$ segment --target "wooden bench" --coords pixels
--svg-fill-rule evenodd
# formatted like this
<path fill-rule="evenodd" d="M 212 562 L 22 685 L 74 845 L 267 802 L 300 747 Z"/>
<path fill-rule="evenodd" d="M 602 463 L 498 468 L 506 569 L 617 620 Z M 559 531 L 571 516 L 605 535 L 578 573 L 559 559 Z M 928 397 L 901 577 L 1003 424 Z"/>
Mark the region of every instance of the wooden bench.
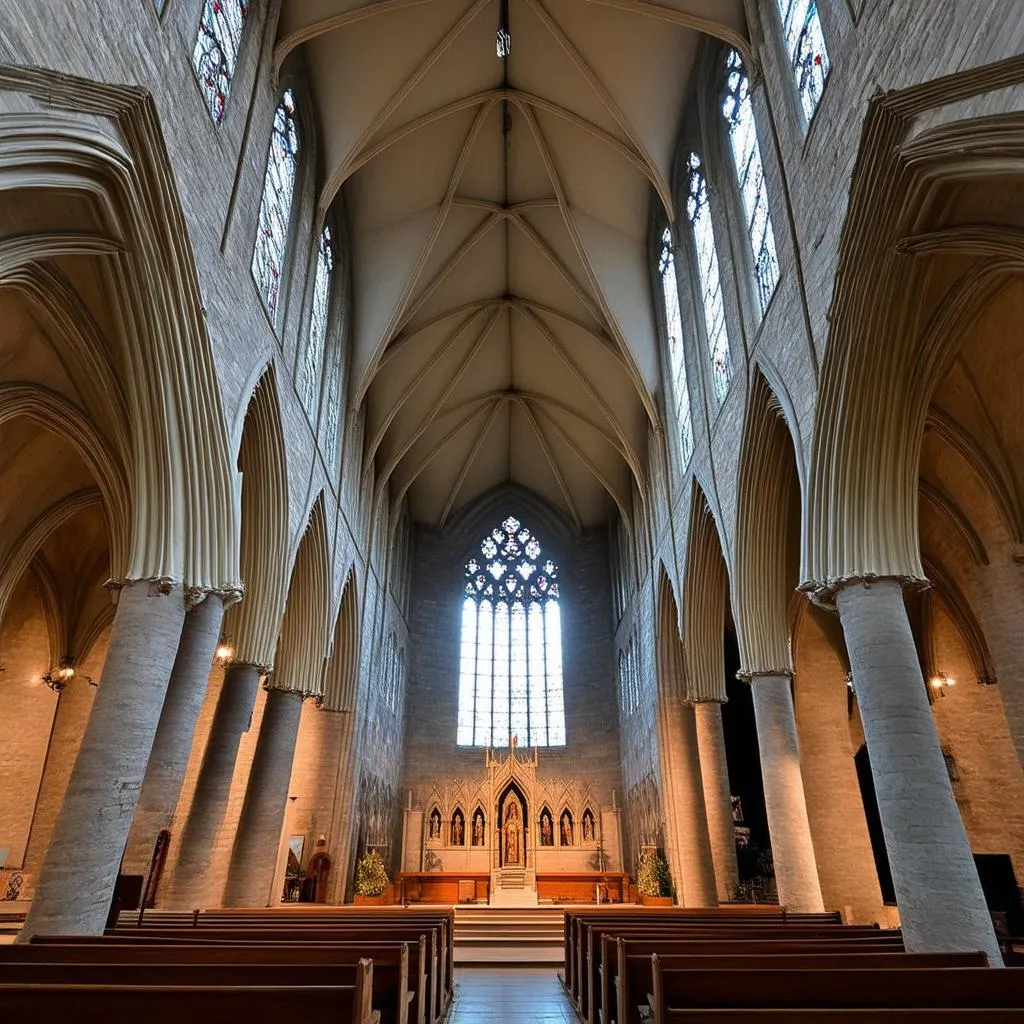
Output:
<path fill-rule="evenodd" d="M 790 970 L 765 968 L 753 970 L 724 970 L 676 969 L 663 967 L 658 954 L 652 954 L 653 990 L 648 997 L 655 1024 L 686 1021 L 693 1010 L 829 1010 L 868 1009 L 872 1010 L 975 1009 L 988 1008 L 1024 1012 L 1024 969 L 1012 968 L 994 969 L 969 967 L 925 968 L 913 970 L 853 969 Z"/>

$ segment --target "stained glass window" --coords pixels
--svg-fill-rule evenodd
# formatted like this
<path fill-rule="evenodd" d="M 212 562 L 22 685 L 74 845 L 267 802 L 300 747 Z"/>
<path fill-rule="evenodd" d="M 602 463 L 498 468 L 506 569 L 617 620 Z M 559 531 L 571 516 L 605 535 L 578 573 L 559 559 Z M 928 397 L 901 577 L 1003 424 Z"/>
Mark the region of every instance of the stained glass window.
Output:
<path fill-rule="evenodd" d="M 215 124 L 220 125 L 223 119 L 227 99 L 235 71 L 249 0 L 204 0 L 198 34 L 193 52 L 193 66 L 206 101 L 209 113 Z M 157 3 L 158 12 L 162 12 L 163 0 Z"/>
<path fill-rule="evenodd" d="M 300 393 L 303 404 L 311 418 L 315 419 L 325 340 L 327 332 L 330 303 L 330 288 L 334 259 L 330 229 L 324 225 L 318 244 L 314 287 L 309 332 L 300 379 Z"/>
<path fill-rule="evenodd" d="M 688 463 L 693 451 L 693 431 L 684 355 L 681 318 L 672 236 L 670 229 L 666 227 L 662 236 L 662 247 L 659 262 L 659 269 L 665 314 L 673 392 L 678 426 L 681 438 L 683 463 Z"/>
<path fill-rule="evenodd" d="M 712 367 L 713 390 L 718 404 L 724 400 L 731 380 L 732 367 L 713 226 L 709 206 L 707 185 L 700 158 L 695 152 L 689 157 L 689 184 L 687 211 L 693 230 L 707 341 Z"/>
<path fill-rule="evenodd" d="M 509 516 L 483 539 L 478 554 L 466 564 L 461 636 L 457 731 L 457 744 L 464 746 L 507 746 L 512 736 L 523 746 L 565 746 L 565 729 L 558 571 L 554 562 L 544 557 L 540 543 L 518 518 Z"/>
<path fill-rule="evenodd" d="M 818 11 L 816 0 L 779 0 L 784 37 L 797 89 L 805 117 L 809 121 L 813 117 L 830 70 L 830 64 Z"/>
<path fill-rule="evenodd" d="M 276 324 L 282 275 L 294 189 L 299 142 L 292 90 L 286 90 L 275 112 L 252 264 L 253 275 L 272 321 Z"/>
<path fill-rule="evenodd" d="M 341 351 L 340 344 L 334 346 L 328 372 L 328 388 L 325 415 L 324 435 L 325 447 L 328 464 L 333 467 L 337 458 L 339 434 L 341 372 Z"/>
<path fill-rule="evenodd" d="M 769 214 L 767 194 L 750 93 L 749 79 L 739 53 L 734 50 L 729 53 L 726 63 L 727 94 L 723 103 L 746 221 L 747 234 L 751 245 L 760 309 L 763 315 L 774 292 L 779 276 L 779 269 L 774 236 Z"/>

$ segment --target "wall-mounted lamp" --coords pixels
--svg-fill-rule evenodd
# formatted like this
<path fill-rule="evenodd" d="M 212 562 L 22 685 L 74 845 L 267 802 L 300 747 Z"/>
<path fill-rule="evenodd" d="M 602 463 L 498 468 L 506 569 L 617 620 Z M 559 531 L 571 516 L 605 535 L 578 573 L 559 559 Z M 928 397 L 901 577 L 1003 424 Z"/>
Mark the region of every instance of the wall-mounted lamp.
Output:
<path fill-rule="evenodd" d="M 77 674 L 69 659 L 64 659 L 59 667 L 48 671 L 42 676 L 42 681 L 57 693 L 61 693 Z M 89 684 L 93 683 L 90 677 L 82 676 Z"/>
<path fill-rule="evenodd" d="M 944 698 L 948 689 L 956 684 L 956 679 L 942 672 L 938 672 L 929 679 L 929 685 L 936 696 Z"/>
<path fill-rule="evenodd" d="M 234 650 L 230 636 L 226 635 L 220 640 L 215 653 L 215 659 L 221 666 L 225 667 L 233 661 L 234 655 Z"/>

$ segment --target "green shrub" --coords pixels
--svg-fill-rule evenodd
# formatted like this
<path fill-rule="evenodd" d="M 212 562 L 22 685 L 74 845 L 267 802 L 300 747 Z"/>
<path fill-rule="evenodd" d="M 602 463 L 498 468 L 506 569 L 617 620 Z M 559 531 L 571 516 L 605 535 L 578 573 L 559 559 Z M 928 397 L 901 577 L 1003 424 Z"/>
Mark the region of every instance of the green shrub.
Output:
<path fill-rule="evenodd" d="M 361 858 L 357 866 L 356 894 L 364 896 L 375 896 L 383 894 L 389 885 L 389 881 L 383 860 L 378 852 L 370 851 Z"/>
<path fill-rule="evenodd" d="M 666 896 L 670 897 L 674 895 L 674 889 L 666 857 L 663 850 L 659 848 L 649 847 L 643 851 L 637 875 L 636 885 L 639 893 L 648 897 Z"/>

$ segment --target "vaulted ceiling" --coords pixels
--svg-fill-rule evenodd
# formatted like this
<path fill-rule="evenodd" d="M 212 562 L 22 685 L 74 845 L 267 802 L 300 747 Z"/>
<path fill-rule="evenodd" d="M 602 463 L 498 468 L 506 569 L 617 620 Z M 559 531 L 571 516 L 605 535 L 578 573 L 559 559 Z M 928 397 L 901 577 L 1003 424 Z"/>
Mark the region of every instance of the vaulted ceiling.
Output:
<path fill-rule="evenodd" d="M 414 518 L 442 526 L 454 510 L 508 480 L 535 490 L 582 527 L 602 522 L 613 507 L 629 510 L 631 476 L 644 492 L 647 429 L 658 420 L 659 361 L 647 245 L 652 202 L 673 214 L 669 185 L 674 146 L 699 41 L 705 33 L 745 48 L 741 0 L 344 0 L 285 0 L 275 55 L 278 66 L 299 49 L 314 93 L 324 172 L 321 210 L 344 192 L 352 258 L 352 398 L 367 405 L 366 450 L 377 466 L 380 494 L 397 506 L 408 494 Z M 497 56 L 496 37 L 505 7 L 511 44 L 507 59 Z"/>

